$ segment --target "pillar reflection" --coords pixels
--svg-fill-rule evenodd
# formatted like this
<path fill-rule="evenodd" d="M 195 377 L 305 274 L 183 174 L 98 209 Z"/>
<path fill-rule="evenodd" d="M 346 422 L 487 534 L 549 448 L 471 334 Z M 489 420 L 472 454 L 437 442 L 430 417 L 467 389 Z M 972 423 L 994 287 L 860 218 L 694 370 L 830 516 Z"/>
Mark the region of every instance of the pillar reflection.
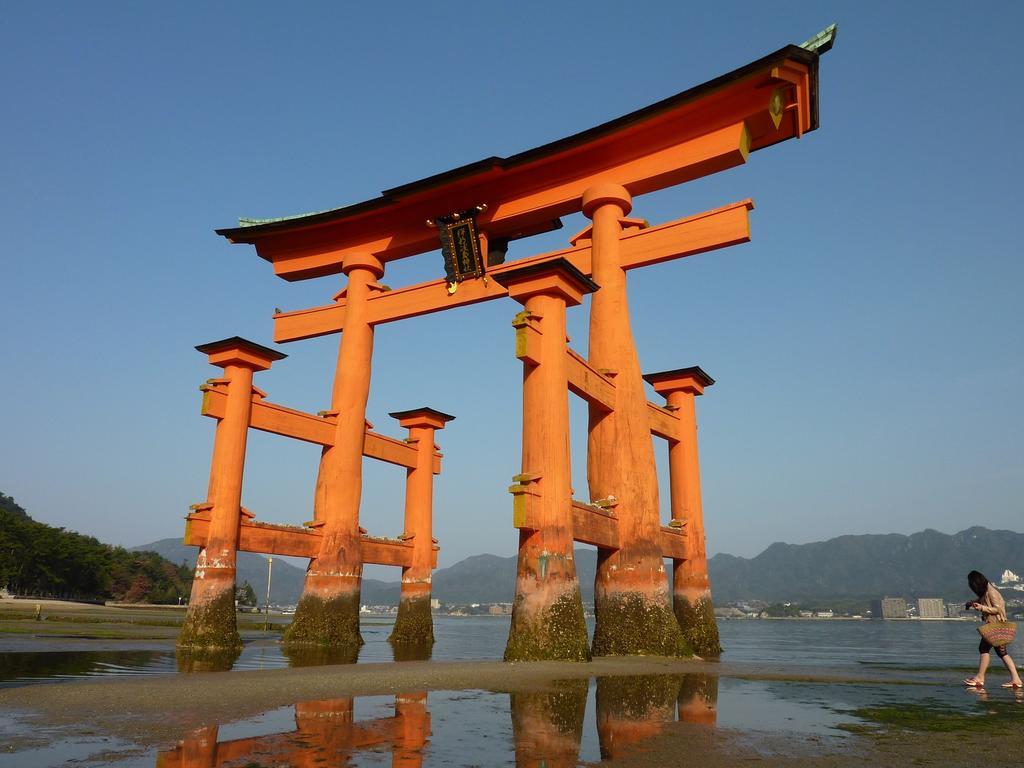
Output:
<path fill-rule="evenodd" d="M 683 675 L 677 700 L 678 721 L 712 726 L 716 724 L 717 720 L 718 676 L 700 674 Z"/>
<path fill-rule="evenodd" d="M 589 685 L 589 680 L 570 680 L 557 682 L 552 690 L 511 693 L 510 698 L 516 761 L 517 768 L 553 768 L 577 766 Z"/>
<path fill-rule="evenodd" d="M 667 675 L 638 676 L 598 678 L 596 695 L 597 725 L 600 749 L 602 759 L 619 757 L 630 747 L 660 733 L 666 724 L 675 721 L 677 699 L 680 688 L 680 677 Z"/>
<path fill-rule="evenodd" d="M 294 730 L 247 738 L 218 741 L 218 726 L 212 725 L 191 731 L 172 749 L 158 752 L 156 768 L 227 768 L 237 766 L 292 766 L 296 768 L 319 768 L 324 765 L 347 766 L 359 751 L 391 748 L 392 766 L 419 768 L 430 733 L 430 718 L 425 691 L 395 695 L 394 716 L 356 722 L 354 715 L 354 697 L 346 697 L 294 704 Z"/>

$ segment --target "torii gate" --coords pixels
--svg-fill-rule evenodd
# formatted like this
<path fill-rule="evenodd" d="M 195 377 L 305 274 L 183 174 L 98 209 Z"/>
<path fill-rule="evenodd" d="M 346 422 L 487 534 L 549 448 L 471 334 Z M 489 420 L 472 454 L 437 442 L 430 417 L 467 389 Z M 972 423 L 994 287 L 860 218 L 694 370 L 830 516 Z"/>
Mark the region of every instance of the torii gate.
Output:
<path fill-rule="evenodd" d="M 349 282 L 329 305 L 274 314 L 275 342 L 289 342 L 342 331 L 327 439 L 317 482 L 313 526 L 321 526 L 298 609 L 284 641 L 358 647 L 358 589 L 368 544 L 360 537 L 361 463 L 370 441 L 365 419 L 375 326 L 509 295 L 525 307 L 516 318 L 517 354 L 524 362 L 523 467 L 514 480 L 514 524 L 520 531 L 519 575 L 506 659 L 590 658 L 572 548 L 574 539 L 598 546 L 593 654 L 717 655 L 719 648 L 706 571 L 693 398 L 714 382 L 696 366 L 645 377 L 668 401 L 664 407 L 649 403 L 631 331 L 625 271 L 749 241 L 749 199 L 654 227 L 630 215 L 633 197 L 744 164 L 750 153 L 818 128 L 818 58 L 833 45 L 834 26 L 801 46 L 792 45 L 692 89 L 582 133 L 506 158 L 493 157 L 390 190 L 376 198 L 330 211 L 280 219 L 247 221 L 217 232 L 234 243 L 250 243 L 283 280 L 300 280 L 344 272 Z M 569 496 L 568 391 L 589 401 L 588 503 Z M 429 565 L 405 572 L 396 634 L 429 641 Z M 581 210 L 593 223 L 570 240 L 570 248 L 504 263 L 508 242 L 561 227 L 559 217 Z M 388 262 L 436 249 L 440 233 L 446 278 L 394 290 L 379 283 Z M 588 359 L 569 350 L 565 342 L 565 310 L 592 292 Z M 669 441 L 672 520 L 661 526 L 652 433 Z M 221 490 L 211 479 L 210 510 L 199 509 L 193 519 L 225 509 L 228 546 L 238 521 L 236 491 Z M 236 364 L 226 387 L 239 380 L 236 424 L 244 424 L 249 398 L 244 365 Z M 422 410 L 415 417 L 430 434 L 450 417 Z M 668 591 L 663 557 L 673 560 L 674 608 Z M 433 440 L 423 434 L 418 455 L 426 468 Z M 212 568 L 208 544 L 197 569 L 197 581 Z M 290 411 L 291 424 L 319 419 Z M 270 366 L 266 349 L 249 368 Z M 231 410 L 229 391 L 217 439 Z"/>

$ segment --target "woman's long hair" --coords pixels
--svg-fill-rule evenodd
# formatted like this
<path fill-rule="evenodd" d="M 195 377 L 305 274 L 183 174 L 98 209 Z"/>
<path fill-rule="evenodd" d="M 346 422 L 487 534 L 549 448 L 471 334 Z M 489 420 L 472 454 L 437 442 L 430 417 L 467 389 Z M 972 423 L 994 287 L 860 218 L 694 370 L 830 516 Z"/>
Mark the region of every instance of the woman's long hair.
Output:
<path fill-rule="evenodd" d="M 988 579 L 983 574 L 973 569 L 968 575 L 967 578 L 970 589 L 980 598 L 985 596 L 989 583 Z"/>

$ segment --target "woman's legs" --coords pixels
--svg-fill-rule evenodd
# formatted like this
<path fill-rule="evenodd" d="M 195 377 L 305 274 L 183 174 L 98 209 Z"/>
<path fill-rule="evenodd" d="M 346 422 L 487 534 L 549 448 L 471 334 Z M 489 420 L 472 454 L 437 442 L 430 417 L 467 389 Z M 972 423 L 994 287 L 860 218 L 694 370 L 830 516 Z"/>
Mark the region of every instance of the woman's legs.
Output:
<path fill-rule="evenodd" d="M 1000 654 L 1001 658 L 1010 673 L 1011 679 L 1011 683 L 1015 686 L 1021 686 L 1022 682 L 1012 658 L 1007 653 Z"/>
<path fill-rule="evenodd" d="M 986 651 L 980 654 L 978 671 L 974 679 L 980 684 L 984 684 L 986 673 L 990 663 L 990 654 Z"/>

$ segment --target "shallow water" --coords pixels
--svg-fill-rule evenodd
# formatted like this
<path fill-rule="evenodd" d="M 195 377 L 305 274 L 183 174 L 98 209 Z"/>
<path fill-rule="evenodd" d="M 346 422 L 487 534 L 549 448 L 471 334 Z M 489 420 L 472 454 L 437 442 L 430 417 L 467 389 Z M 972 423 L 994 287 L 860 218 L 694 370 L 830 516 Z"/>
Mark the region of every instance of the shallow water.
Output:
<path fill-rule="evenodd" d="M 0 744 L 18 742 L 17 751 L 0 752 L 0 765 L 27 768 L 64 765 L 180 768 L 342 764 L 354 766 L 571 765 L 618 753 L 680 721 L 750 733 L 792 733 L 797 744 L 813 738 L 824 748 L 837 749 L 849 740 L 846 728 L 872 725 L 872 717 L 908 710 L 951 714 L 961 717 L 1024 717 L 1024 697 L 993 687 L 986 695 L 963 690 L 956 682 L 976 661 L 977 634 L 973 624 L 952 622 L 750 621 L 719 622 L 727 660 L 821 671 L 931 671 L 930 683 L 916 685 L 836 684 L 719 678 L 696 674 L 557 682 L 551 691 L 511 694 L 476 691 L 407 692 L 396 696 L 365 696 L 297 703 L 236 722 L 181 733 L 179 742 L 156 749 L 122 741 L 103 733 L 55 730 L 15 714 L 0 716 Z M 173 674 L 183 666 L 171 650 L 134 650 L 19 652 L 0 653 L 0 686 L 18 686 L 103 676 Z M 436 618 L 433 660 L 501 658 L 508 629 L 507 618 Z M 310 661 L 287 657 L 270 637 L 249 642 L 232 667 L 236 670 L 270 669 Z M 386 640 L 391 625 L 378 621 L 366 624 L 359 662 L 391 662 L 395 655 Z M 997 668 L 992 683 L 1006 675 Z"/>
<path fill-rule="evenodd" d="M 879 671 L 946 670 L 957 674 L 970 672 L 977 663 L 977 625 L 967 622 L 790 620 L 728 620 L 719 622 L 725 661 L 771 663 L 830 669 L 854 668 Z M 187 670 L 187 665 L 179 664 L 172 650 L 152 650 L 152 643 L 145 643 L 146 649 L 92 651 L 72 650 L 27 651 L 24 642 L 0 655 L 0 687 L 116 675 L 167 674 Z M 430 657 L 436 661 L 501 659 L 510 621 L 503 617 L 440 617 L 435 617 L 435 643 Z M 286 657 L 274 636 L 248 643 L 231 668 L 235 670 L 268 669 L 333 661 L 321 658 Z M 387 638 L 391 630 L 390 622 L 377 619 L 363 625 L 362 633 L 366 642 L 358 656 L 359 663 L 398 661 Z M 1010 648 L 1018 663 L 1024 662 L 1024 656 L 1016 645 Z M 60 648 L 59 644 L 47 644 L 47 648 Z M 999 672 L 998 660 L 993 657 L 993 664 Z"/>

